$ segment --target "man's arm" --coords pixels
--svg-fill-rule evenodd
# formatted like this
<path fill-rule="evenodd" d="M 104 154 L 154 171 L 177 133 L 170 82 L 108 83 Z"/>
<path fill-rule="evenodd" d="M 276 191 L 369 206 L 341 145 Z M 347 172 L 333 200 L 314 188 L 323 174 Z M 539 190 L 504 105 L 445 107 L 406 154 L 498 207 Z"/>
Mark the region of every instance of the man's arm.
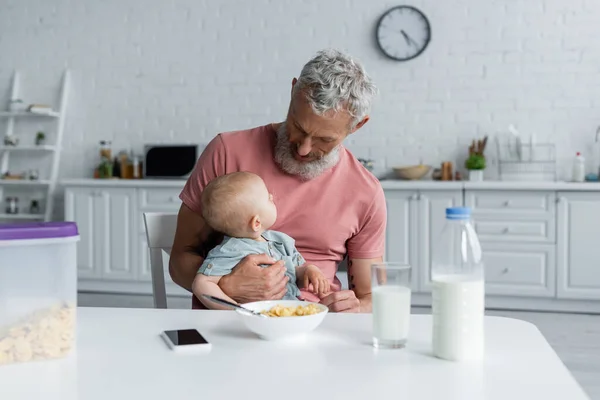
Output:
<path fill-rule="evenodd" d="M 359 302 L 359 312 L 371 312 L 372 308 L 371 285 L 371 264 L 382 262 L 384 258 L 380 257 L 379 258 L 367 259 L 352 259 L 348 260 L 348 283 L 350 288 L 355 294 Z"/>
<path fill-rule="evenodd" d="M 327 305 L 331 311 L 357 312 L 371 312 L 372 307 L 371 300 L 371 264 L 382 261 L 385 247 L 385 234 L 387 218 L 387 212 L 385 198 L 383 190 L 379 185 L 370 206 L 365 214 L 363 225 L 358 233 L 347 241 L 348 267 L 348 277 L 350 290 L 335 292 L 321 299 L 321 303 Z"/>
<path fill-rule="evenodd" d="M 213 230 L 207 225 L 202 217 L 193 211 L 184 204 L 182 204 L 178 214 L 176 231 L 169 261 L 169 272 L 171 277 L 175 283 L 191 292 L 194 279 L 200 266 L 205 259 L 196 252 L 203 242 L 207 241 Z"/>

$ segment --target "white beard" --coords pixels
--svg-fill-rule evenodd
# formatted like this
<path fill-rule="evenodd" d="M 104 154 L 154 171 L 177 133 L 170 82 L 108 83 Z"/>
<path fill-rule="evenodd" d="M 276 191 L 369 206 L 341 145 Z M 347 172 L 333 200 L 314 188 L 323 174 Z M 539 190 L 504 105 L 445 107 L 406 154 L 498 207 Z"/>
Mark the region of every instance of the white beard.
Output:
<path fill-rule="evenodd" d="M 293 155 L 295 144 L 290 144 L 285 124 L 281 124 L 277 132 L 277 138 L 275 148 L 275 154 L 274 159 L 283 171 L 289 174 L 297 176 L 304 180 L 310 180 L 315 178 L 338 163 L 340 155 L 340 151 L 341 145 L 336 146 L 331 152 L 316 160 L 308 162 L 301 162 L 295 159 Z"/>

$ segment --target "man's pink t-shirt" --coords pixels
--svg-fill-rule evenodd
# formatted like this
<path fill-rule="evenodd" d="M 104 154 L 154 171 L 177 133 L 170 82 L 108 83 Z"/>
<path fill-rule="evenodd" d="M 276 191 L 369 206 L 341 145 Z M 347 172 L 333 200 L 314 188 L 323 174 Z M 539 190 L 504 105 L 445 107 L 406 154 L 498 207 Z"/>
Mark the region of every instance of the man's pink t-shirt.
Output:
<path fill-rule="evenodd" d="M 274 160 L 274 149 L 276 141 L 276 130 L 270 124 L 252 129 L 222 133 L 213 138 L 201 155 L 180 196 L 181 201 L 194 212 L 201 213 L 201 194 L 205 186 L 214 178 L 231 172 L 246 171 L 258 174 L 265 182 L 274 199 L 278 212 L 277 220 L 270 229 L 283 232 L 295 239 L 296 248 L 309 263 L 317 265 L 331 283 L 332 290 L 339 291 L 341 287 L 340 282 L 335 275 L 338 265 L 347 253 L 349 258 L 371 259 L 383 256 L 387 218 L 385 197 L 380 183 L 346 148 L 342 147 L 338 164 L 312 180 L 303 181 L 297 177 L 283 172 Z M 301 290 L 304 298 L 311 301 L 320 300 L 312 293 Z"/>

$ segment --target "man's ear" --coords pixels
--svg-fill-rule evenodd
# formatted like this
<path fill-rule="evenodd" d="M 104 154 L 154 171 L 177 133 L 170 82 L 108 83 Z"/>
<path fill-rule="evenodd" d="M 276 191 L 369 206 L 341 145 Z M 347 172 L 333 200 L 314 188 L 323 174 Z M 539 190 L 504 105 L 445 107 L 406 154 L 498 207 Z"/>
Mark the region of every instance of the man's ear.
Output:
<path fill-rule="evenodd" d="M 294 77 L 292 81 L 292 85 L 290 93 L 291 97 L 293 97 L 293 93 L 294 87 L 296 84 L 297 83 L 297 79 Z"/>
<path fill-rule="evenodd" d="M 355 127 L 351 130 L 349 134 L 351 134 L 357 131 L 369 121 L 370 118 L 367 114 L 362 120 L 357 123 Z"/>
<path fill-rule="evenodd" d="M 250 224 L 252 231 L 257 232 L 259 231 L 261 227 L 261 223 L 260 218 L 258 215 L 254 215 L 250 221 Z"/>

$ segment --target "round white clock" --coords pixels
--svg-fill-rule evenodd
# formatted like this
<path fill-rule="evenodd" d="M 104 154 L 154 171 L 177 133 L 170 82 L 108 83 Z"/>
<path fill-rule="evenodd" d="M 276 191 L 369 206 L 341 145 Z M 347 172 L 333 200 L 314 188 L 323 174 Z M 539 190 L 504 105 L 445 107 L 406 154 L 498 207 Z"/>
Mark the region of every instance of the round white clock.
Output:
<path fill-rule="evenodd" d="M 425 50 L 431 39 L 431 30 L 429 22 L 425 15 L 419 10 L 414 7 L 402 5 L 392 8 L 385 13 L 380 19 L 377 25 L 376 32 L 376 37 L 379 47 L 384 54 L 390 58 L 399 61 L 408 61 L 418 56 Z"/>

